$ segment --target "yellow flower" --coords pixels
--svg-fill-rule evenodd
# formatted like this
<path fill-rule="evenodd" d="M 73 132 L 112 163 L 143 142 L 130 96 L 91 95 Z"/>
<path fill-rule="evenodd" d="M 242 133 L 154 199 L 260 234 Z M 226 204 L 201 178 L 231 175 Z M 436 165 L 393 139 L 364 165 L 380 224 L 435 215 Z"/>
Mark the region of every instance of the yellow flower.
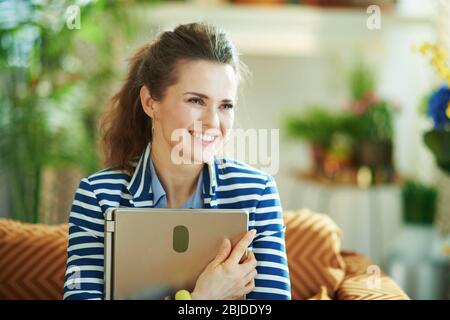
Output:
<path fill-rule="evenodd" d="M 429 61 L 439 76 L 450 84 L 450 69 L 447 64 L 447 53 L 444 48 L 436 44 L 425 43 L 420 45 L 418 49 L 422 55 L 429 55 L 430 59 Z"/>
<path fill-rule="evenodd" d="M 421 54 L 425 55 L 429 50 L 431 46 L 429 43 L 425 43 L 421 45 L 420 45 L 418 49 Z"/>
<path fill-rule="evenodd" d="M 445 61 L 447 57 L 446 51 L 439 47 L 437 48 L 436 49 L 436 55 L 437 59 L 442 60 L 440 61 Z"/>
<path fill-rule="evenodd" d="M 439 75 L 444 79 L 446 79 L 449 71 L 446 65 L 442 63 L 439 63 L 436 67 L 437 70 L 436 70 Z"/>

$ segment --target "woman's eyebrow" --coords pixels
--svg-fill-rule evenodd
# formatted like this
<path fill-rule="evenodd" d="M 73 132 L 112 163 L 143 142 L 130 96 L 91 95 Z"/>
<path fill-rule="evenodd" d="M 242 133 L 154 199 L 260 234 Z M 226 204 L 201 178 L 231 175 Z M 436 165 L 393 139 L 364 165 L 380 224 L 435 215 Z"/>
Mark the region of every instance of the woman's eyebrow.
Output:
<path fill-rule="evenodd" d="M 189 94 L 196 95 L 204 99 L 208 99 L 207 100 L 210 98 L 206 95 L 201 93 L 193 92 L 185 92 L 184 95 Z M 223 99 L 222 102 L 234 102 L 230 99 Z"/>

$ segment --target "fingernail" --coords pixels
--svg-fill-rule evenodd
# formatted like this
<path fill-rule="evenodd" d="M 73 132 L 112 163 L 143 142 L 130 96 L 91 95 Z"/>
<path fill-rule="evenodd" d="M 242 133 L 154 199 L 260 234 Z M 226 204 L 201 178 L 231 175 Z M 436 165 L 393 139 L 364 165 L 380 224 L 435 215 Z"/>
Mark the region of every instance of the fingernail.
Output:
<path fill-rule="evenodd" d="M 256 232 L 256 229 L 252 229 L 250 232 L 251 235 L 254 236 L 255 236 Z"/>

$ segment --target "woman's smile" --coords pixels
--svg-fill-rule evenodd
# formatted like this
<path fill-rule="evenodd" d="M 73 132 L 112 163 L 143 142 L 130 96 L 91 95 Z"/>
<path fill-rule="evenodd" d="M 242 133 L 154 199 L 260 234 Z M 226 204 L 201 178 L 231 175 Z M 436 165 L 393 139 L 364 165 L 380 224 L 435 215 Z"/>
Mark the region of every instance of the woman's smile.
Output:
<path fill-rule="evenodd" d="M 203 147 L 209 146 L 214 144 L 218 137 L 217 135 L 211 135 L 206 133 L 190 131 L 189 132 L 194 139 L 194 141 L 201 143 Z"/>

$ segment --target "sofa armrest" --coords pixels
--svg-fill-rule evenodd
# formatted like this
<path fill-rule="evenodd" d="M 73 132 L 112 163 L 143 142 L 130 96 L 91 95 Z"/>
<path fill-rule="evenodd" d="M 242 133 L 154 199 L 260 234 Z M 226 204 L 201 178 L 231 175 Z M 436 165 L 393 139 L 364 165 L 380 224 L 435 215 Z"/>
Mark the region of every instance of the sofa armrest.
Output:
<path fill-rule="evenodd" d="M 388 276 L 376 265 L 368 258 L 360 254 L 349 251 L 342 251 L 341 253 L 346 265 L 346 275 L 336 293 L 336 299 L 343 300 L 408 300 L 410 299 L 406 293 Z"/>

